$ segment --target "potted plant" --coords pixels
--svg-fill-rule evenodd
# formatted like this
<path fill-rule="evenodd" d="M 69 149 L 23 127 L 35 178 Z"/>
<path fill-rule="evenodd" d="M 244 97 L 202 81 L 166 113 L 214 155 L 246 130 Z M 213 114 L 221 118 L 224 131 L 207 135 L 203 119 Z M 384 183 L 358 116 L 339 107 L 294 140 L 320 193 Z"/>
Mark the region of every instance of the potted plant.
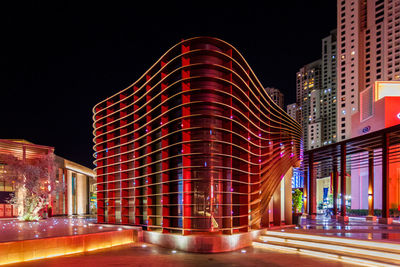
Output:
<path fill-rule="evenodd" d="M 50 204 L 48 207 L 48 217 L 52 217 L 53 213 L 52 215 L 52 207 Z"/>
<path fill-rule="evenodd" d="M 293 214 L 293 220 L 291 221 L 297 225 L 299 225 L 302 214 L 301 209 L 302 211 L 303 203 L 303 192 L 296 188 L 292 194 L 292 198 Z"/>

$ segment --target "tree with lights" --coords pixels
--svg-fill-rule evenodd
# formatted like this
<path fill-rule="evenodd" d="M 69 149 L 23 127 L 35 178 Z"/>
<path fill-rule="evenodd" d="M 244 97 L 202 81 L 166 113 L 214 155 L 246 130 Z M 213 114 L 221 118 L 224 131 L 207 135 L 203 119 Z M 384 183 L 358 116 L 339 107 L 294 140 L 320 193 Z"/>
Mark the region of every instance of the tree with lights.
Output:
<path fill-rule="evenodd" d="M 63 190 L 62 185 L 56 181 L 56 172 L 57 168 L 55 162 L 53 154 L 48 154 L 36 159 L 28 160 L 20 159 L 12 155 L 0 155 L 0 160 L 3 164 L 3 170 L 0 174 L 0 179 L 7 181 L 12 184 L 15 190 L 9 202 L 17 206 L 20 213 L 19 220 L 30 221 L 40 219 L 39 211 L 47 206 L 52 196 Z"/>

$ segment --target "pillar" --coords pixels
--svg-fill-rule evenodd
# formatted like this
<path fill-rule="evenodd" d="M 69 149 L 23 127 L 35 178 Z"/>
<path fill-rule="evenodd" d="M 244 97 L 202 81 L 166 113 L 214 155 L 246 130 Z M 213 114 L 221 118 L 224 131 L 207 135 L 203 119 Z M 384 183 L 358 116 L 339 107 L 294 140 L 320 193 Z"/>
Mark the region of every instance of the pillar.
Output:
<path fill-rule="evenodd" d="M 268 204 L 268 207 L 266 212 L 262 213 L 261 220 L 260 224 L 261 228 L 269 228 L 270 226 L 270 212 L 269 214 L 270 208 L 269 210 L 270 204 Z M 273 201 L 272 198 L 271 201 Z"/>
<path fill-rule="evenodd" d="M 311 219 L 315 219 L 316 217 L 316 182 L 314 168 L 314 157 L 313 153 L 310 153 L 309 156 L 308 175 L 309 180 L 308 183 L 309 189 L 308 196 L 309 202 L 308 200 L 309 210 L 309 214 L 308 218 Z"/>
<path fill-rule="evenodd" d="M 337 201 L 338 193 L 338 174 L 337 163 L 335 158 L 333 158 L 332 161 L 333 166 L 332 178 L 333 196 L 333 213 L 332 217 L 335 219 L 338 213 Z"/>
<path fill-rule="evenodd" d="M 368 151 L 368 215 L 366 218 L 367 220 L 374 221 L 377 219 L 374 215 L 374 152 L 375 151 L 372 150 Z"/>
<path fill-rule="evenodd" d="M 389 176 L 388 178 L 389 172 L 389 138 L 387 133 L 383 133 L 382 144 L 382 218 L 378 221 L 381 223 L 387 224 L 391 224 L 393 219 L 389 217 Z"/>
<path fill-rule="evenodd" d="M 281 182 L 280 182 L 273 195 L 273 222 L 274 226 L 280 226 L 281 224 Z"/>
<path fill-rule="evenodd" d="M 307 169 L 304 170 L 303 185 L 303 196 L 304 204 L 303 202 L 304 212 L 305 214 L 309 213 L 308 206 L 308 173 Z"/>
<path fill-rule="evenodd" d="M 284 208 L 285 224 L 288 225 L 292 224 L 292 182 L 293 172 L 293 168 L 290 168 L 288 172 L 285 174 L 284 179 Z"/>
<path fill-rule="evenodd" d="M 341 168 L 340 180 L 341 198 L 341 216 L 346 216 L 346 201 L 345 197 L 346 193 L 346 146 L 345 144 L 341 144 L 341 150 L 340 148 L 341 156 L 340 160 Z"/>
<path fill-rule="evenodd" d="M 341 172 L 340 176 L 341 200 L 341 210 L 339 220 L 342 221 L 348 221 L 348 217 L 346 214 L 346 164 L 346 143 L 342 143 L 340 146 L 340 164 Z"/>

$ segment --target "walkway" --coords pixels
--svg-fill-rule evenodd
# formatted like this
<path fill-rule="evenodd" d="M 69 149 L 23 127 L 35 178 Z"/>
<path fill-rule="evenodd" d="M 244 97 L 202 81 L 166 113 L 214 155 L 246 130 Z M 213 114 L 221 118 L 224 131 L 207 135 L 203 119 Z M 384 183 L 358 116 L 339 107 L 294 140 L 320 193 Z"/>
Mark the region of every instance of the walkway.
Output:
<path fill-rule="evenodd" d="M 322 215 L 318 215 L 316 220 L 308 220 L 303 219 L 300 227 L 284 230 L 288 232 L 312 234 L 328 236 L 345 237 L 354 239 L 369 240 L 388 242 L 398 242 L 400 245 L 400 222 L 396 221 L 390 225 L 380 224 L 376 222 L 371 222 L 367 221 L 362 217 L 350 217 L 350 221 L 347 223 L 341 223 L 336 220 L 331 219 Z"/>
<path fill-rule="evenodd" d="M 4 220 L 0 221 L 0 264 L 21 263 L 21 262 L 70 254 L 79 253 L 128 244 L 137 243 L 142 228 L 134 227 L 99 225 L 90 224 L 88 219 L 56 218 L 51 219 L 41 220 L 37 222 L 20 222 L 16 220 Z"/>
<path fill-rule="evenodd" d="M 346 263 L 357 263 L 364 266 L 400 266 L 400 224 L 388 225 L 379 224 L 375 222 L 368 222 L 361 218 L 351 218 L 349 222 L 345 223 L 340 223 L 335 220 L 322 216 L 318 216 L 316 220 L 302 220 L 301 227 L 283 228 L 275 230 L 268 230 L 253 242 L 253 246 L 274 250 L 281 252 L 290 252 L 302 255 L 311 255 L 339 261 Z"/>
<path fill-rule="evenodd" d="M 10 267 L 17 266 L 25 267 L 58 266 L 68 267 L 66 266 L 109 266 L 160 267 L 179 267 L 183 266 L 192 267 L 198 267 L 209 266 L 213 267 L 230 266 L 256 267 L 265 266 L 270 266 L 274 267 L 283 266 L 308 266 L 312 267 L 319 266 L 330 267 L 349 266 L 356 266 L 336 261 L 297 254 L 281 252 L 259 248 L 254 248 L 250 247 L 245 249 L 233 252 L 212 254 L 192 253 L 187 253 L 179 251 L 175 251 L 157 246 L 141 243 L 121 246 L 107 249 L 64 256 L 16 264 L 6 265 Z"/>
<path fill-rule="evenodd" d="M 54 217 L 48 219 L 37 221 L 39 222 L 21 222 L 17 219 L 1 220 L 0 223 L 0 242 L 17 241 L 42 238 L 64 236 L 68 236 L 85 234 L 102 232 L 106 232 L 112 230 L 116 231 L 116 227 L 110 228 L 89 224 L 94 220 L 69 218 Z"/>

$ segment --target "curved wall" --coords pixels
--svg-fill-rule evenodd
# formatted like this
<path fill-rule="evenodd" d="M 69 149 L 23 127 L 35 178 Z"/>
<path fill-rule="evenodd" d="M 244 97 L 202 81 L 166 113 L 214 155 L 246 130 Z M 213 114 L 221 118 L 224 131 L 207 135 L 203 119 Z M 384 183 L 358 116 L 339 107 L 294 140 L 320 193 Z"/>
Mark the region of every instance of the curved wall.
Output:
<path fill-rule="evenodd" d="M 267 206 L 275 189 L 288 169 L 298 164 L 301 132 L 300 126 L 281 109 L 273 103 L 242 56 L 234 47 L 219 39 L 207 37 L 197 37 L 180 42 L 169 50 L 138 80 L 127 88 L 99 103 L 94 108 L 95 162 L 97 174 L 98 222 L 142 225 L 146 230 L 160 230 L 167 232 L 189 234 L 197 232 L 218 232 L 228 234 L 247 231 L 261 227 L 268 211 Z"/>

